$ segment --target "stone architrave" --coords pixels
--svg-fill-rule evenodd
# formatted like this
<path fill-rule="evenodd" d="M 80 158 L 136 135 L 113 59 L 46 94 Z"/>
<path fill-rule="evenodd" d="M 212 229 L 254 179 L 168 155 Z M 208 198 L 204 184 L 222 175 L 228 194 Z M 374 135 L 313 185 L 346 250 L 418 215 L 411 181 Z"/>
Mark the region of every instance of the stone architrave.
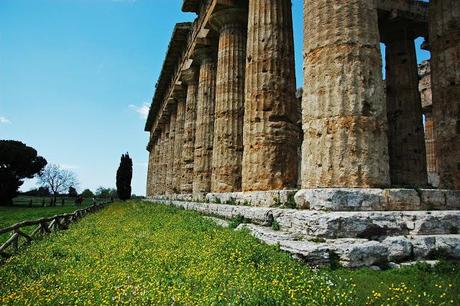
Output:
<path fill-rule="evenodd" d="M 183 167 L 182 155 L 182 151 L 184 146 L 184 139 L 183 137 L 184 133 L 185 113 L 185 101 L 179 100 L 177 103 L 176 130 L 175 134 L 174 151 L 174 176 L 173 180 L 174 184 L 174 193 L 181 193 L 181 182 Z"/>
<path fill-rule="evenodd" d="M 167 151 L 168 152 L 166 157 L 167 161 L 166 187 L 167 194 L 175 194 L 174 185 L 175 168 L 174 161 L 175 143 L 176 121 L 176 109 L 174 109 L 170 115 L 169 134 L 169 139 Z"/>
<path fill-rule="evenodd" d="M 196 68 L 191 68 L 182 74 L 183 80 L 187 86 L 187 91 L 185 107 L 184 140 L 184 144 L 182 154 L 182 158 L 183 168 L 181 180 L 181 192 L 184 194 L 191 194 L 193 191 L 193 182 L 194 160 L 195 129 L 196 121 L 196 115 L 197 93 L 198 89 Z"/>
<path fill-rule="evenodd" d="M 416 55 L 414 38 L 402 34 L 392 38 L 386 42 L 386 82 L 387 104 L 387 114 L 389 130 L 388 134 L 390 175 L 392 185 L 407 186 L 415 186 L 422 187 L 427 185 L 427 177 L 426 154 L 424 135 L 422 108 L 419 87 L 418 67 Z"/>
<path fill-rule="evenodd" d="M 194 169 L 193 194 L 201 194 L 210 192 L 211 188 L 212 157 L 213 145 L 214 123 L 215 84 L 216 82 L 216 64 L 214 55 L 210 48 L 204 48 L 197 51 L 196 55 L 200 62 L 199 78 L 197 100 L 196 129 L 194 151 Z"/>
<path fill-rule="evenodd" d="M 302 104 L 304 140 L 302 151 L 302 188 L 339 187 L 383 187 L 390 185 L 387 131 L 387 121 L 384 88 L 381 69 L 380 41 L 377 12 L 374 1 L 366 0 L 345 1 L 341 0 L 304 0 L 304 91 Z"/>
<path fill-rule="evenodd" d="M 248 25 L 245 88 L 245 107 L 243 133 L 244 147 L 242 169 L 242 191 L 262 191 L 295 188 L 297 179 L 297 150 L 299 143 L 299 130 L 297 126 L 296 101 L 295 94 L 296 90 L 291 0 L 249 0 Z"/>
<path fill-rule="evenodd" d="M 212 168 L 211 191 L 219 193 L 241 191 L 241 167 L 243 151 L 243 131 L 245 67 L 247 23 L 247 11 L 237 8 L 226 8 L 214 13 L 211 17 L 211 23 L 219 33 L 218 57 L 217 64 L 214 132 L 213 147 Z"/>
<path fill-rule="evenodd" d="M 439 0 L 430 2 L 429 36 L 431 55 L 433 122 L 435 131 L 437 164 L 439 173 L 439 188 L 450 189 L 460 189 L 460 67 L 460 0 Z"/>

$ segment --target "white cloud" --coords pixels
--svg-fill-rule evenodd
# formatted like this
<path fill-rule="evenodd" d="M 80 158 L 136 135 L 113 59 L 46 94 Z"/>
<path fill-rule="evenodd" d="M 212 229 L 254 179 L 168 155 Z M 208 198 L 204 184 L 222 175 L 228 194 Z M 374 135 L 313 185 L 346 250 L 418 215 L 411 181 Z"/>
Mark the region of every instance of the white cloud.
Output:
<path fill-rule="evenodd" d="M 5 117 L 1 116 L 0 117 L 0 124 L 10 124 L 11 122 L 10 120 Z"/>
<path fill-rule="evenodd" d="M 149 106 L 147 103 L 144 103 L 144 104 L 140 106 L 134 105 L 133 104 L 129 105 L 129 108 L 139 114 L 139 117 L 142 119 L 146 119 L 148 116 L 150 107 Z"/>

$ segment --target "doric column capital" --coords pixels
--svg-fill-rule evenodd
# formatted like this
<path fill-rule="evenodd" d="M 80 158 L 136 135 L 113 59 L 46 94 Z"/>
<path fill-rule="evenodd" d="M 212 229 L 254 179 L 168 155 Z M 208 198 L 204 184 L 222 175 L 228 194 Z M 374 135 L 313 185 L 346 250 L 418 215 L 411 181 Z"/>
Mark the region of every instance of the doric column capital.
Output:
<path fill-rule="evenodd" d="M 201 65 L 203 64 L 210 63 L 215 63 L 217 60 L 217 50 L 216 46 L 210 45 L 203 45 L 201 46 L 197 46 L 193 51 L 191 58 L 195 61 Z"/>
<path fill-rule="evenodd" d="M 181 81 L 185 83 L 184 84 L 188 85 L 195 84 L 198 82 L 198 68 L 193 66 L 183 71 L 182 72 L 181 77 Z"/>
<path fill-rule="evenodd" d="M 221 9 L 217 11 L 212 14 L 209 22 L 215 31 L 220 32 L 225 28 L 230 27 L 228 26 L 235 27 L 247 28 L 248 20 L 248 12 L 246 9 L 237 7 L 227 8 Z"/>

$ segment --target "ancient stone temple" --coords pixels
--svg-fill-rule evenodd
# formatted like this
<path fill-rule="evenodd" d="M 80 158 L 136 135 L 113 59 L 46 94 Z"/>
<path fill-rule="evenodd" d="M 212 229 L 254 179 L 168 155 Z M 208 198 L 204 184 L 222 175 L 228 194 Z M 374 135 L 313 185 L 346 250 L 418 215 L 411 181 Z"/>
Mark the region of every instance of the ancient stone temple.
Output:
<path fill-rule="evenodd" d="M 369 254 L 392 254 L 391 245 L 411 244 L 411 255 L 415 244 L 428 243 L 419 236 L 446 235 L 458 244 L 460 239 L 460 148 L 460 0 L 433 0 L 429 3 L 417 0 L 304 0 L 303 90 L 296 90 L 291 0 L 183 0 L 182 11 L 197 14 L 194 23 L 180 23 L 175 26 L 153 99 L 145 130 L 150 133 L 147 196 L 153 201 L 162 202 L 228 218 L 240 214 L 260 225 L 267 225 L 276 220 L 286 232 L 332 239 L 352 239 L 346 242 L 336 241 L 335 249 L 344 261 L 350 255 L 342 248 L 349 243 L 362 247 L 368 242 L 358 240 L 379 237 L 380 243 L 373 246 Z M 425 38 L 424 48 L 432 52 L 431 64 L 417 65 L 415 41 L 419 37 Z M 309 256 L 311 250 L 318 251 L 317 246 L 295 247 L 291 244 L 286 249 Z M 386 66 L 382 68 L 381 43 L 386 45 Z M 401 242 L 399 236 L 418 235 L 412 240 Z M 434 241 L 420 257 L 438 246 Z M 383 243 L 384 238 L 391 238 L 393 242 Z M 386 79 L 381 75 L 385 67 Z M 255 234 L 264 237 L 262 231 Z"/>

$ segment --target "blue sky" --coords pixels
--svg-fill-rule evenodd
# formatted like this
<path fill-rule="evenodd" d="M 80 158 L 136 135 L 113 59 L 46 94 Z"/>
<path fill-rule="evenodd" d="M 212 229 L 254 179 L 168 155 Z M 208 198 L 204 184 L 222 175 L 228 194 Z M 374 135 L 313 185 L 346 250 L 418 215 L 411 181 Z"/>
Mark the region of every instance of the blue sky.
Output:
<path fill-rule="evenodd" d="M 59 164 L 74 171 L 78 176 L 80 183 L 79 189 L 115 186 L 115 173 L 122 153 L 129 152 L 134 162 L 133 193 L 145 195 L 145 186 L 148 154 L 145 148 L 149 136 L 143 130 L 145 122 L 145 112 L 153 94 L 154 86 L 159 74 L 175 22 L 192 21 L 195 15 L 179 11 L 183 0 L 0 0 L 0 139 L 13 139 L 22 141 L 33 147 L 51 163 Z M 302 0 L 293 0 L 293 9 L 296 55 L 297 83 L 302 84 Z M 35 181 L 27 181 L 23 189 L 27 190 L 35 185 Z M 426 52 L 419 52 L 419 60 L 425 59 L 430 55 Z"/>

